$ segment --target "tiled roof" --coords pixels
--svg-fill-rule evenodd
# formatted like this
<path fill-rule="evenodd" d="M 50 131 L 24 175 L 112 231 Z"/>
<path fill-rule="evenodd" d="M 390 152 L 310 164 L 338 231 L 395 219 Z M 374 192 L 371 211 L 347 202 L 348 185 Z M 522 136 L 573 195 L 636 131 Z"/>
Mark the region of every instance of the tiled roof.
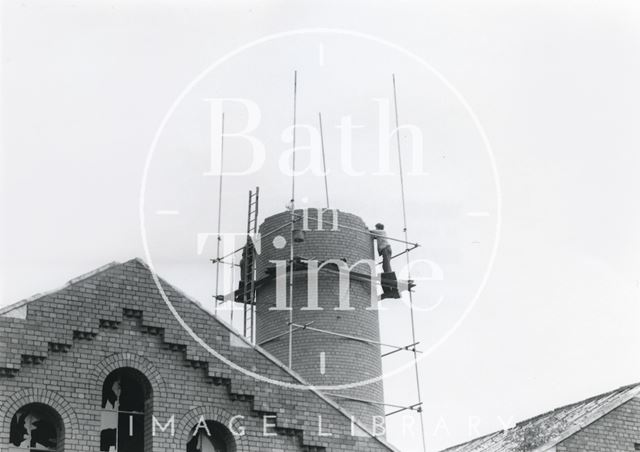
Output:
<path fill-rule="evenodd" d="M 511 429 L 496 432 L 444 450 L 441 452 L 543 452 L 551 448 L 618 407 L 640 394 L 640 384 L 633 384 L 572 404 L 562 407 L 521 422 Z"/>

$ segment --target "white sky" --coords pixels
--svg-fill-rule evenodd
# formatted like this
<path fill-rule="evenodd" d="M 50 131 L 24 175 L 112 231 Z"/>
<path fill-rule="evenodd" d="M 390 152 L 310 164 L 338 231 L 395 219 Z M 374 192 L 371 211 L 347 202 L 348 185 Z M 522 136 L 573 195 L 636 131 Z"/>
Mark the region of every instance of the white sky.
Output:
<path fill-rule="evenodd" d="M 488 283 L 468 317 L 445 343 L 421 362 L 428 438 L 432 451 L 476 436 L 557 406 L 640 380 L 638 309 L 640 290 L 639 134 L 637 130 L 640 69 L 640 6 L 637 2 L 535 1 L 347 2 L 141 2 L 5 1 L 2 5 L 2 287 L 0 306 L 58 286 L 69 279 L 108 262 L 144 255 L 139 227 L 138 204 L 144 165 L 151 141 L 168 108 L 188 83 L 218 58 L 241 45 L 268 34 L 309 27 L 332 27 L 375 35 L 410 50 L 437 68 L 466 98 L 489 135 L 499 173 L 503 206 L 501 244 Z M 205 302 L 212 291 L 212 268 L 193 252 L 194 233 L 215 230 L 218 179 L 202 177 L 209 154 L 209 116 L 205 97 L 249 97 L 261 105 L 264 121 L 256 133 L 266 143 L 269 157 L 264 169 L 254 176 L 225 181 L 224 230 L 243 230 L 247 189 L 259 184 L 263 194 L 261 216 L 281 210 L 289 196 L 289 180 L 278 173 L 277 159 L 288 146 L 279 137 L 291 120 L 291 73 L 300 71 L 299 121 L 315 124 L 317 111 L 322 110 L 330 168 L 338 168 L 339 116 L 350 115 L 365 128 L 354 139 L 354 165 L 371 172 L 377 131 L 374 97 L 390 97 L 390 72 L 397 72 L 402 119 L 423 129 L 427 176 L 407 178 L 411 237 L 424 245 L 416 257 L 436 259 L 446 270 L 442 285 L 420 284 L 417 294 L 424 307 L 441 294 L 448 296 L 440 308 L 418 316 L 419 336 L 426 348 L 444 334 L 466 308 L 486 269 L 495 233 L 496 191 L 487 154 L 465 110 L 434 76 L 400 54 L 377 44 L 345 36 L 311 34 L 268 43 L 244 53 L 204 79 L 185 99 L 167 125 L 150 168 L 148 192 L 150 246 L 161 275 Z M 396 177 L 346 177 L 338 171 L 329 179 L 333 205 L 362 216 L 371 225 L 383 221 L 392 236 L 402 235 Z M 399 306 L 382 315 L 383 339 L 406 344 L 406 311 Z M 410 373 L 384 381 L 388 403 L 413 403 Z M 321 178 L 300 177 L 299 194 L 313 206 L 322 203 Z M 390 421 L 392 440 L 403 450 L 417 450 L 417 439 L 399 434 L 399 421 Z M 156 209 L 180 209 L 180 219 L 172 224 L 151 215 Z M 229 165 L 239 164 L 246 149 L 229 141 Z M 228 128 L 242 125 L 241 111 L 228 110 Z M 467 217 L 468 211 L 489 211 L 490 217 Z M 319 64 L 319 42 L 323 44 L 323 65 Z"/>

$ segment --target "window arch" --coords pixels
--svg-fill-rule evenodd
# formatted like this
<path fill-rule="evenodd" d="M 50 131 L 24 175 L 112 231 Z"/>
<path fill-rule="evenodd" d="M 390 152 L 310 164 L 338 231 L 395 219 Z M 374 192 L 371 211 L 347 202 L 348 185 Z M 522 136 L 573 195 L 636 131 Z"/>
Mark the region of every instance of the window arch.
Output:
<path fill-rule="evenodd" d="M 59 414 L 52 408 L 47 405 L 39 403 L 33 403 L 21 407 L 14 415 L 11 422 L 10 431 L 10 443 L 9 452 L 39 451 L 52 451 L 61 452 L 63 449 L 64 429 L 62 420 Z"/>
<path fill-rule="evenodd" d="M 150 450 L 151 444 L 148 434 L 151 417 L 151 409 L 152 393 L 150 384 L 142 373 L 132 368 L 120 368 L 110 373 L 104 381 L 102 390 L 100 444 L 100 451 L 111 452 L 139 452 Z"/>
<path fill-rule="evenodd" d="M 224 425 L 218 422 L 210 420 L 204 421 L 201 417 L 201 421 L 191 429 L 189 436 L 189 440 L 186 447 L 186 452 L 236 452 L 236 447 L 233 435 Z"/>

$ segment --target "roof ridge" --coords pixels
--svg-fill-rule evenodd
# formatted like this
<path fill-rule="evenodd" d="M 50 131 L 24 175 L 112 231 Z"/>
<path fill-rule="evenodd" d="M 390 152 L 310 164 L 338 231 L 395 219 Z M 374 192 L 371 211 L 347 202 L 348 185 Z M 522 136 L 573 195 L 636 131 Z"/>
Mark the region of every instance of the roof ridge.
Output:
<path fill-rule="evenodd" d="M 558 444 L 609 413 L 640 394 L 640 383 L 623 386 L 616 390 L 601 394 L 595 398 L 599 397 L 605 399 L 617 392 L 620 396 L 624 395 L 620 400 L 616 400 L 615 403 L 609 400 L 605 403 L 611 406 L 599 407 L 588 412 L 578 418 L 586 418 L 586 422 L 579 422 L 571 428 L 566 429 L 563 433 L 539 447 L 530 452 L 544 452 L 549 448 Z M 594 398 L 590 398 L 582 401 L 588 403 L 594 400 Z"/>
<path fill-rule="evenodd" d="M 602 399 L 606 397 L 611 396 L 619 392 L 621 393 L 636 386 L 640 386 L 640 382 L 632 384 L 625 385 L 613 390 L 608 391 L 574 402 L 563 405 L 552 409 L 542 413 L 523 420 L 516 423 L 514 427 L 517 427 L 531 422 L 535 420 L 549 415 L 553 413 L 568 409 L 573 407 L 591 402 L 598 399 Z"/>

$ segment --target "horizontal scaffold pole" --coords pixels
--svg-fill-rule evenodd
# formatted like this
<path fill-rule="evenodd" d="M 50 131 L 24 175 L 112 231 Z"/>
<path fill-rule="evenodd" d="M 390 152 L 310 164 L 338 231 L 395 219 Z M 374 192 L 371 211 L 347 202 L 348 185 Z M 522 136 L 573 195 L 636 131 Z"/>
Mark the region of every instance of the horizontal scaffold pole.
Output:
<path fill-rule="evenodd" d="M 418 402 L 418 403 L 405 407 L 399 407 L 398 409 L 385 414 L 386 417 L 408 410 L 412 410 L 416 411 L 420 413 L 422 412 L 422 402 Z"/>
<path fill-rule="evenodd" d="M 407 253 L 419 247 L 419 245 L 417 244 L 413 244 L 412 246 L 396 254 L 391 256 L 390 259 L 394 259 L 398 257 L 402 256 Z M 382 264 L 383 261 L 379 261 L 378 264 Z"/>
<path fill-rule="evenodd" d="M 388 352 L 381 355 L 381 357 L 383 357 L 396 353 L 396 352 L 405 350 L 408 351 L 413 351 L 414 349 L 420 342 L 415 342 L 415 343 L 407 345 L 401 349 L 396 349 Z"/>
<path fill-rule="evenodd" d="M 269 342 L 271 342 L 279 338 L 289 334 L 289 331 L 286 331 L 286 332 L 279 334 L 265 340 L 264 340 L 257 345 L 261 346 Z M 292 331 L 297 331 L 303 329 L 305 329 L 310 325 L 314 323 L 314 321 L 312 321 L 300 326 L 295 326 Z"/>
<path fill-rule="evenodd" d="M 392 259 L 403 255 L 407 252 L 422 246 L 417 243 L 408 242 L 404 240 L 391 237 L 385 237 L 389 240 L 409 245 L 411 245 L 409 248 L 391 257 Z M 217 259 L 211 259 L 212 262 L 218 262 L 224 263 L 223 260 L 236 254 L 243 251 L 245 247 L 243 246 Z M 289 221 L 273 230 L 261 235 L 261 238 L 265 238 L 270 236 L 290 225 L 293 222 Z M 363 230 L 343 225 L 338 225 L 339 228 L 349 229 L 367 235 L 373 236 L 376 235 L 367 230 Z M 294 215 L 298 217 L 295 221 L 299 221 L 304 217 L 298 213 Z M 328 225 L 332 225 L 332 223 L 325 220 L 319 220 Z M 318 221 L 318 218 L 309 217 L 310 220 Z M 237 263 L 232 265 L 238 265 Z"/>
<path fill-rule="evenodd" d="M 274 234 L 280 230 L 286 228 L 284 227 L 290 226 L 293 222 L 289 221 L 288 222 L 269 232 L 261 235 L 261 238 L 265 238 L 270 236 Z M 215 262 L 218 261 L 222 261 L 222 260 L 232 256 L 239 252 L 241 252 L 245 249 L 245 245 L 217 259 L 211 260 Z"/>
<path fill-rule="evenodd" d="M 368 230 L 364 230 L 357 228 L 344 225 L 337 224 L 338 229 L 342 228 L 350 230 L 371 236 L 377 236 Z M 414 247 L 418 247 L 421 246 L 417 243 L 409 242 L 405 240 L 386 236 L 386 239 L 408 245 L 412 245 Z M 307 216 L 307 220 L 319 221 L 327 225 L 334 226 L 334 223 L 323 219 L 320 219 L 309 216 Z M 294 214 L 300 219 L 304 218 L 304 216 L 299 214 Z"/>
<path fill-rule="evenodd" d="M 227 261 L 223 261 L 221 257 L 220 259 L 210 259 L 212 263 L 219 263 L 224 265 L 235 266 L 240 267 L 240 265 L 236 263 Z"/>
<path fill-rule="evenodd" d="M 337 398 L 367 403 L 375 405 L 386 406 L 394 408 L 398 408 L 401 411 L 407 410 L 411 410 L 422 404 L 418 403 L 408 406 L 393 404 L 355 397 L 350 396 L 331 393 L 326 393 L 327 396 Z"/>
<path fill-rule="evenodd" d="M 394 345 L 371 340 L 369 339 L 359 337 L 330 331 L 312 327 L 300 325 L 295 323 L 290 323 L 295 327 L 303 328 L 303 329 L 317 332 L 344 338 L 361 342 L 393 348 L 399 350 L 405 350 L 405 347 L 398 346 Z M 423 352 L 415 350 L 418 354 Z"/>

